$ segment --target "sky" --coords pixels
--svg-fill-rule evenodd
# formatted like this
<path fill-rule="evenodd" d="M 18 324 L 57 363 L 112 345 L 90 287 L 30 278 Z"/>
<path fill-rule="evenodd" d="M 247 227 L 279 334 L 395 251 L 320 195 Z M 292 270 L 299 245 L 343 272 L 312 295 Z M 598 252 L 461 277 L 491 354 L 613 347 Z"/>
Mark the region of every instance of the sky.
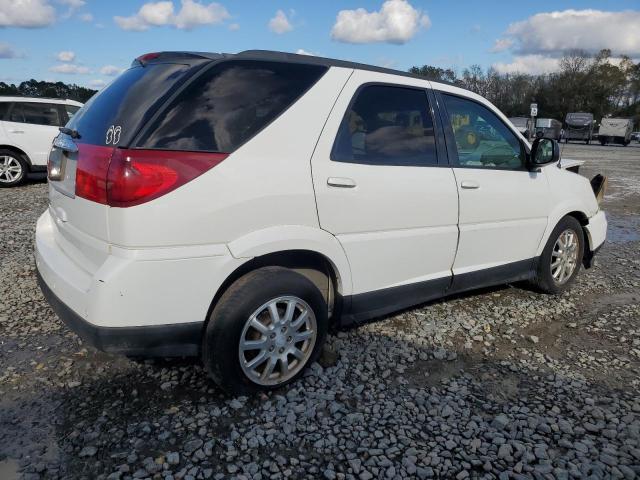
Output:
<path fill-rule="evenodd" d="M 97 88 L 104 86 L 141 54 L 169 50 L 222 52 L 233 53 L 248 49 L 265 49 L 332 57 L 405 70 L 412 66 L 427 64 L 461 71 L 472 63 L 503 72 L 543 73 L 556 70 L 560 56 L 577 47 L 593 53 L 603 48 L 611 48 L 614 58 L 624 54 L 640 60 L 640 0 L 570 1 L 459 0 L 455 1 L 419 0 L 345 0 L 341 1 L 245 0 L 181 0 L 149 2 L 132 0 L 0 0 L 0 82 L 17 83 L 29 79 L 59 81 Z"/>

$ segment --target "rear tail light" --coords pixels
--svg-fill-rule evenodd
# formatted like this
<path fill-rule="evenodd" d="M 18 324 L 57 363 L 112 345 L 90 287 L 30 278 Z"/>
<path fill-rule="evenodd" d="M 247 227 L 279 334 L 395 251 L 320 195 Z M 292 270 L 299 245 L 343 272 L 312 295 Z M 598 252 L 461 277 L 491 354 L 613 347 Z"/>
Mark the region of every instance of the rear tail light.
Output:
<path fill-rule="evenodd" d="M 98 146 L 86 144 L 78 144 L 78 159 L 76 169 L 76 176 L 75 195 L 98 203 L 107 204 L 106 184 L 109 161 L 113 152 L 113 147 Z"/>
<path fill-rule="evenodd" d="M 224 153 L 176 152 L 171 151 L 115 149 L 110 162 L 104 162 L 102 169 L 96 169 L 97 178 L 92 181 L 87 178 L 82 183 L 87 187 L 79 187 L 76 183 L 76 194 L 87 199 L 115 207 L 128 207 L 141 204 L 159 197 L 174 190 L 199 176 L 224 160 L 229 155 Z M 78 165 L 85 163 L 82 155 Z"/>

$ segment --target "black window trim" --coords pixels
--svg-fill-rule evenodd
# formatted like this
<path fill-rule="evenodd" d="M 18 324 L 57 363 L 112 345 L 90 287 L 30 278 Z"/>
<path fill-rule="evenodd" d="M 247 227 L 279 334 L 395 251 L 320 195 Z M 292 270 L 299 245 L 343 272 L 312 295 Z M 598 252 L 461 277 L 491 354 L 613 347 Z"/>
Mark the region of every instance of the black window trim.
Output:
<path fill-rule="evenodd" d="M 338 130 L 335 134 L 330 154 L 330 160 L 337 163 L 342 163 L 362 165 L 373 167 L 384 167 L 388 166 L 409 167 L 424 167 L 428 168 L 441 167 L 449 167 L 449 162 L 445 163 L 446 157 L 439 147 L 438 137 L 441 133 L 435 118 L 435 111 L 434 107 L 431 103 L 429 95 L 431 88 L 404 84 L 380 81 L 373 81 L 360 84 L 352 96 L 347 107 L 342 116 L 338 125 Z M 436 151 L 436 163 L 432 164 L 422 163 L 415 163 L 397 162 L 391 161 L 383 163 L 369 163 L 365 161 L 351 160 L 352 161 L 335 160 L 335 153 L 338 137 L 340 130 L 345 119 L 362 90 L 370 86 L 376 86 L 393 87 L 424 92 L 426 104 L 426 110 L 431 116 L 434 131 Z"/>
<path fill-rule="evenodd" d="M 444 124 L 445 138 L 450 165 L 453 168 L 460 168 L 482 170 L 514 171 L 521 172 L 531 172 L 527 167 L 527 158 L 530 154 L 530 150 L 527 144 L 521 140 L 514 130 L 507 124 L 491 109 L 481 102 L 467 96 L 461 94 L 435 89 L 434 89 L 441 115 Z M 464 165 L 460 163 L 456 144 L 453 131 L 443 95 L 447 95 L 465 100 L 476 104 L 490 111 L 508 130 L 512 132 L 518 141 L 525 156 L 523 164 L 520 168 L 516 168 L 493 166 L 486 166 Z"/>
<path fill-rule="evenodd" d="M 145 137 L 149 130 L 155 126 L 155 123 L 161 115 L 165 113 L 169 105 L 186 89 L 203 75 L 220 64 L 234 62 L 261 63 L 275 63 L 286 64 L 287 62 L 275 60 L 264 59 L 238 58 L 231 57 L 229 58 L 220 58 L 204 64 L 193 73 L 182 86 L 171 93 L 148 120 L 144 122 L 133 137 L 128 148 L 146 150 L 176 151 L 159 148 L 150 148 L 140 145 L 140 141 Z M 193 152 L 202 153 L 232 153 L 238 150 L 247 143 L 256 137 L 264 130 L 276 120 L 281 117 L 314 87 L 326 74 L 330 67 L 325 66 L 324 70 L 312 84 L 302 92 L 292 101 L 290 105 L 277 116 L 265 124 L 251 136 L 246 139 L 241 143 L 231 152 L 224 152 L 208 150 L 198 150 Z M 121 144 L 119 148 L 125 148 Z M 303 66 L 308 64 L 301 63 Z"/>

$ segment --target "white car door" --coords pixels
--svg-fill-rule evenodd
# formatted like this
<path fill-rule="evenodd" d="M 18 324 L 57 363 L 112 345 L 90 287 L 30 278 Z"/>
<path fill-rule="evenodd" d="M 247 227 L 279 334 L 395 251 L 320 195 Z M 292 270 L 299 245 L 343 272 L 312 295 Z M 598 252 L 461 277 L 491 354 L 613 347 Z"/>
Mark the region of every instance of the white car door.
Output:
<path fill-rule="evenodd" d="M 58 129 L 61 124 L 60 114 L 61 110 L 57 104 L 34 102 L 15 102 L 11 108 L 4 126 L 6 134 L 11 143 L 25 151 L 33 165 L 46 165 L 53 140 L 58 133 Z"/>
<path fill-rule="evenodd" d="M 441 93 L 439 103 L 443 106 L 445 127 L 460 198 L 460 239 L 453 268 L 454 280 L 453 290 L 460 290 L 525 277 L 530 274 L 533 260 L 547 225 L 550 206 L 547 181 L 544 172 L 529 171 L 526 167 L 526 154 L 525 145 L 503 119 L 488 107 L 473 99 L 451 94 Z"/>
<path fill-rule="evenodd" d="M 454 176 L 447 164 L 443 143 L 440 153 L 434 128 L 433 111 L 428 102 L 428 82 L 406 78 L 408 85 L 398 84 L 398 76 L 356 70 L 345 86 L 331 113 L 312 158 L 312 169 L 320 226 L 335 235 L 344 248 L 352 271 L 353 315 L 365 317 L 418 303 L 442 294 L 450 284 L 451 272 L 457 241 L 458 198 Z"/>

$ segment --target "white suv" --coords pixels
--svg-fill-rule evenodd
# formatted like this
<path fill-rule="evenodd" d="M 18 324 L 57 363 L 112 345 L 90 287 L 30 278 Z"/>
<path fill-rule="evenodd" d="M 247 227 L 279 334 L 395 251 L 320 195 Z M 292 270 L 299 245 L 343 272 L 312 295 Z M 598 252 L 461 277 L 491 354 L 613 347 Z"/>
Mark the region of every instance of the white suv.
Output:
<path fill-rule="evenodd" d="M 272 52 L 250 51 L 234 55 L 167 53 L 145 55 L 82 108 L 56 140 L 49 161 L 49 208 L 37 222 L 36 259 L 43 292 L 59 315 L 79 336 L 103 350 L 136 356 L 201 356 L 212 377 L 229 391 L 239 392 L 278 387 L 295 379 L 318 356 L 329 327 L 363 321 L 463 290 L 528 279 L 544 292 L 557 293 L 567 288 L 605 240 L 607 223 L 596 196 L 602 196 L 603 177 L 590 181 L 560 165 L 557 142 L 538 138 L 531 147 L 501 112 L 476 93 L 399 72 L 342 61 Z"/>
<path fill-rule="evenodd" d="M 20 97 L 0 97 L 0 187 L 9 187 L 18 185 L 25 179 L 28 173 L 45 172 L 48 158 L 52 143 L 58 132 L 59 127 L 66 124 L 83 104 L 72 100 Z"/>

